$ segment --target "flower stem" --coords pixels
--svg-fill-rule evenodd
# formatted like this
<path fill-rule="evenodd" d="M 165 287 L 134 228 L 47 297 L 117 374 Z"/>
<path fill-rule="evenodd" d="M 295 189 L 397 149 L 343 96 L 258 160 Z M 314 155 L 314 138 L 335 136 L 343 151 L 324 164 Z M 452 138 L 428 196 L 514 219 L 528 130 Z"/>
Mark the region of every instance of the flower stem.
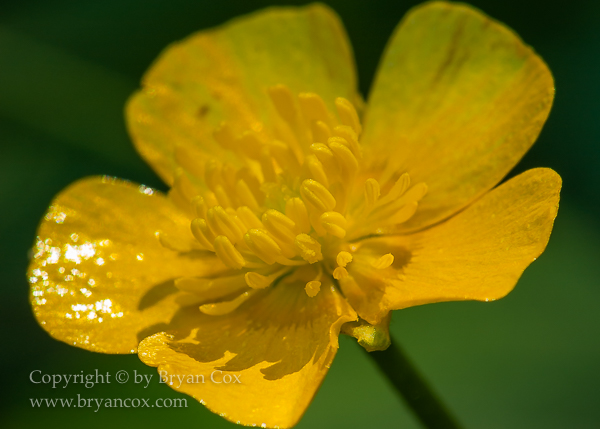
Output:
<path fill-rule="evenodd" d="M 423 379 L 396 342 L 392 341 L 390 347 L 384 351 L 366 352 L 376 363 L 403 398 L 426 429 L 459 429 L 460 427 L 452 416 Z"/>

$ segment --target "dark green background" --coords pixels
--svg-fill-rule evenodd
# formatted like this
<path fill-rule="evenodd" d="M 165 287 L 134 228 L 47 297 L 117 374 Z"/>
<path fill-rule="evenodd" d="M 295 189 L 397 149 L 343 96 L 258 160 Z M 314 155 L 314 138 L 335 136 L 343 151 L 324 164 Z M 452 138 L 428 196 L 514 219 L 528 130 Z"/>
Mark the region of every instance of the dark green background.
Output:
<path fill-rule="evenodd" d="M 38 369 L 48 374 L 127 370 L 155 374 L 155 369 L 143 366 L 137 357 L 93 354 L 53 340 L 35 323 L 29 305 L 26 279 L 27 252 L 34 239 L 37 224 L 53 196 L 72 181 L 88 175 L 114 175 L 159 188 L 165 188 L 134 151 L 125 132 L 122 108 L 147 66 L 166 45 L 199 29 L 215 26 L 232 17 L 281 2 L 178 0 L 29 1 L 3 0 L 0 11 L 0 261 L 1 267 L 0 330 L 0 427 L 90 428 L 161 427 L 233 427 L 190 398 L 186 409 L 62 409 L 31 408 L 29 398 L 40 397 L 155 398 L 180 396 L 155 380 L 147 390 L 133 383 L 100 385 L 91 389 L 75 386 L 56 390 L 29 382 L 29 372 Z M 537 166 L 550 166 L 560 173 L 564 181 L 560 211 L 548 249 L 526 272 L 514 292 L 501 301 L 488 304 L 470 302 L 429 305 L 395 312 L 392 332 L 467 428 L 595 428 L 600 426 L 600 326 L 598 319 L 600 296 L 600 234 L 599 219 L 600 159 L 600 1 L 473 1 L 472 4 L 513 28 L 544 57 L 555 77 L 557 92 L 554 108 L 539 140 L 514 172 Z M 414 428 L 419 427 L 365 355 L 349 338 L 342 338 L 340 351 L 323 386 L 298 428 L 384 427 Z M 378 60 L 388 36 L 402 16 L 416 1 L 327 1 L 341 15 L 354 46 L 363 94 L 367 94 Z M 294 0 L 284 4 L 305 4 Z"/>

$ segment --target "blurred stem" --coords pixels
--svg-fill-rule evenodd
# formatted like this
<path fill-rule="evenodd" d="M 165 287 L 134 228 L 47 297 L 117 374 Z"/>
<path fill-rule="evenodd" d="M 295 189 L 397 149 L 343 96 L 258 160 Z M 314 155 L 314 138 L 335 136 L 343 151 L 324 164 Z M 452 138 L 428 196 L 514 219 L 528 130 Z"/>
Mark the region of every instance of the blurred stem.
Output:
<path fill-rule="evenodd" d="M 366 352 L 376 363 L 403 398 L 426 429 L 460 429 L 454 418 L 430 388 L 395 341 L 392 340 L 390 347 L 384 351 Z"/>

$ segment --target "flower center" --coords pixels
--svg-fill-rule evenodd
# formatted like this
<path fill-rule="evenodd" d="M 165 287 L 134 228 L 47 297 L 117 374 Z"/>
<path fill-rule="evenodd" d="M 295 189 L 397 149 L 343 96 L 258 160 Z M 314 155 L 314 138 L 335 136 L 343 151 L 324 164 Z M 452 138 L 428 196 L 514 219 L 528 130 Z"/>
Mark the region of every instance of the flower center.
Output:
<path fill-rule="evenodd" d="M 319 95 L 305 92 L 295 97 L 286 86 L 278 85 L 267 90 L 277 116 L 271 134 L 264 133 L 260 124 L 237 136 L 226 122 L 213 134 L 217 143 L 229 153 L 231 162 L 192 153 L 187 149 L 177 147 L 176 158 L 181 167 L 169 196 L 194 212 L 191 229 L 199 248 L 215 253 L 231 271 L 229 275 L 214 279 L 187 279 L 178 283 L 180 289 L 201 294 L 218 287 L 226 296 L 230 292 L 236 297 L 230 301 L 201 305 L 201 311 L 210 314 L 223 314 L 237 307 L 256 290 L 267 288 L 288 275 L 306 282 L 305 292 L 312 297 L 318 294 L 324 275 L 339 280 L 348 276 L 347 266 L 352 263 L 356 244 L 362 237 L 392 231 L 395 226 L 406 221 L 415 213 L 419 201 L 428 189 L 423 182 L 411 187 L 408 173 L 398 174 L 383 179 L 380 172 L 370 166 L 359 139 L 362 128 L 357 111 L 350 101 L 338 97 L 334 104 L 337 115 L 333 114 Z M 393 254 L 384 254 L 370 261 L 373 268 L 387 268 L 393 263 Z M 160 242 L 169 247 L 175 247 L 164 235 Z M 236 295 L 240 285 L 247 291 Z"/>

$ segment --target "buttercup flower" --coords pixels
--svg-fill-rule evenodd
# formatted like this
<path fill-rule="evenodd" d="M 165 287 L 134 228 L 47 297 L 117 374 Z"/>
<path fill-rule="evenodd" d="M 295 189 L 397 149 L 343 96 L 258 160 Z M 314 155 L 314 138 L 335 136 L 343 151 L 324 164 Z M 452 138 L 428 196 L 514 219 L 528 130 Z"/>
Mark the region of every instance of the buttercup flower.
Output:
<path fill-rule="evenodd" d="M 553 80 L 544 62 L 510 30 L 466 5 L 428 3 L 411 11 L 401 22 L 388 44 L 366 105 L 358 93 L 351 47 L 337 16 L 322 4 L 298 8 L 271 8 L 194 35 L 167 48 L 144 77 L 142 88 L 127 104 L 127 123 L 137 150 L 171 188 L 168 194 L 110 177 L 86 178 L 57 195 L 39 228 L 29 272 L 33 307 L 39 323 L 55 338 L 89 350 L 108 353 L 138 353 L 143 362 L 184 381 L 171 386 L 192 396 L 233 422 L 270 426 L 293 426 L 307 408 L 337 352 L 339 331 L 355 336 L 368 351 L 386 348 L 390 311 L 421 304 L 453 300 L 493 301 L 512 290 L 522 272 L 546 247 L 558 206 L 561 178 L 550 169 L 531 169 L 496 187 L 533 143 L 548 115 L 553 99 Z M 218 369 L 220 377 L 236 375 L 241 383 L 196 383 L 189 375 L 209 375 Z"/>

